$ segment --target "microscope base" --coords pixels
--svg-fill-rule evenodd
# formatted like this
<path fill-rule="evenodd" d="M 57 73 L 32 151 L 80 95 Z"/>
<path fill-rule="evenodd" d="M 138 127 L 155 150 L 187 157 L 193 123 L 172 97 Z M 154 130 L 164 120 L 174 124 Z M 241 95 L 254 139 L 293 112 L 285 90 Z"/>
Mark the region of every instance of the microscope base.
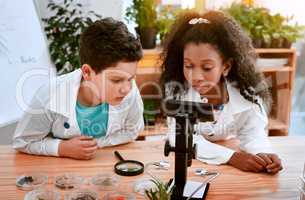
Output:
<path fill-rule="evenodd" d="M 207 193 L 209 189 L 210 184 L 208 183 L 207 183 L 202 194 L 202 197 L 192 198 L 189 200 L 205 200 L 206 198 Z M 181 197 L 176 197 L 172 194 L 171 200 L 187 200 L 188 197 L 183 197 L 185 196 Z M 168 184 L 168 185 L 172 185 L 171 184 L 173 180 L 174 179 L 170 179 L 170 180 Z M 188 181 L 187 185 L 189 183 Z"/>

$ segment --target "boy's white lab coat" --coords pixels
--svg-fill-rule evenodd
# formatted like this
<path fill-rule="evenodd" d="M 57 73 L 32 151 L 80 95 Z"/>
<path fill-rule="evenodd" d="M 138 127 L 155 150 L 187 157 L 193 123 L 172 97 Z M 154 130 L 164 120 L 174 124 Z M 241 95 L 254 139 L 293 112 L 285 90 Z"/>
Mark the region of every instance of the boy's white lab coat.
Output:
<path fill-rule="evenodd" d="M 75 107 L 82 74 L 81 70 L 75 70 L 74 72 L 58 77 L 49 84 L 44 86 L 37 91 L 31 102 L 29 107 L 18 124 L 13 139 L 13 147 L 17 150 L 31 154 L 43 155 L 58 156 L 58 146 L 62 139 L 68 139 L 82 134 L 77 123 Z M 119 105 L 115 106 L 109 106 L 108 126 L 106 136 L 96 139 L 99 147 L 121 144 L 129 142 L 135 139 L 140 131 L 144 129 L 143 112 L 143 103 L 134 79 L 132 85 L 132 89 Z"/>
<path fill-rule="evenodd" d="M 267 131 L 268 119 L 265 111 L 262 105 L 261 99 L 259 99 L 260 106 L 249 101 L 244 98 L 235 87 L 228 83 L 227 88 L 229 96 L 229 102 L 224 105 L 224 109 L 216 118 L 216 122 L 199 122 L 195 127 L 196 135 L 194 135 L 194 141 L 197 145 L 197 160 L 211 164 L 223 164 L 229 161 L 234 152 L 234 151 L 230 149 L 211 142 L 228 139 L 232 137 L 237 137 L 240 141 L 240 149 L 249 153 L 255 154 L 264 152 L 265 153 L 273 153 L 267 137 Z M 201 102 L 200 94 L 192 88 L 190 88 L 182 95 L 178 95 L 178 98 L 182 100 Z M 175 118 L 168 117 L 167 121 L 169 129 L 168 136 L 172 145 L 175 145 Z M 167 92 L 168 98 L 174 98 L 170 94 L 170 92 Z"/>

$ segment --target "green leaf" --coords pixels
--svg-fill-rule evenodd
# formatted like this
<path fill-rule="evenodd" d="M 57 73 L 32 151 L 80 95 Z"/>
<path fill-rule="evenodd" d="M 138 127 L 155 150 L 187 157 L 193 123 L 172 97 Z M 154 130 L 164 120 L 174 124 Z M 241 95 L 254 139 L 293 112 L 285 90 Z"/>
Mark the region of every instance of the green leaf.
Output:
<path fill-rule="evenodd" d="M 164 183 L 160 180 L 155 177 L 154 176 L 151 180 L 156 186 L 155 190 L 154 188 L 153 188 L 146 190 L 145 189 L 145 193 L 146 197 L 150 199 L 151 200 L 170 200 L 170 198 L 172 191 L 173 187 L 170 191 L 166 191 L 168 190 L 168 184 Z"/>
<path fill-rule="evenodd" d="M 79 68 L 80 66 L 79 58 L 78 54 L 79 48 L 79 40 L 81 32 L 90 24 L 94 22 L 91 19 L 91 17 L 101 18 L 99 15 L 91 11 L 88 12 L 82 16 L 82 4 L 73 2 L 75 0 L 66 0 L 62 3 L 57 4 L 51 1 L 48 5 L 47 8 L 52 11 L 53 15 L 47 18 L 42 19 L 45 25 L 44 29 L 46 33 L 47 39 L 49 40 L 49 44 L 50 56 L 56 67 L 58 71 L 68 62 L 75 68 Z M 71 6 L 72 10 L 67 8 Z"/>
<path fill-rule="evenodd" d="M 300 33 L 303 33 L 298 26 L 295 28 L 287 23 L 293 18 L 293 16 L 286 18 L 279 14 L 271 14 L 269 10 L 263 7 L 251 6 L 246 6 L 242 3 L 238 3 L 234 2 L 230 6 L 225 8 L 221 8 L 221 10 L 227 13 L 233 17 L 242 27 L 246 32 L 250 33 L 251 39 L 262 39 L 267 43 L 274 39 L 285 38 L 292 42 L 299 38 Z"/>

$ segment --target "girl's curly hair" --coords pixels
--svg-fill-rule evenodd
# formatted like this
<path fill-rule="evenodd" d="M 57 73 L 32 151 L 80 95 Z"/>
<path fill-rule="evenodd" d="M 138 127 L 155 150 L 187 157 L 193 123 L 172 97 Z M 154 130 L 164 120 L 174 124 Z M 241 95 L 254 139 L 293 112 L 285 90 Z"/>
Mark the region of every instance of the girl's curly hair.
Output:
<path fill-rule="evenodd" d="M 261 72 L 256 69 L 256 54 L 250 38 L 244 33 L 238 23 L 229 16 L 219 11 L 209 11 L 203 14 L 191 11 L 186 11 L 178 16 L 178 18 L 172 26 L 170 32 L 166 38 L 161 56 L 163 72 L 161 76 L 161 82 L 163 93 L 165 95 L 165 87 L 167 83 L 173 82 L 178 82 L 185 86 L 186 81 L 183 72 L 183 53 L 185 45 L 191 42 L 198 44 L 201 43 L 207 43 L 215 47 L 224 59 L 226 62 L 229 58 L 232 62 L 232 67 L 226 78 L 237 88 L 240 90 L 240 94 L 246 99 L 257 104 L 258 104 L 257 96 L 261 97 L 268 111 L 271 105 L 271 96 L 267 85 Z M 189 21 L 194 18 L 202 18 L 208 20 L 210 23 L 205 23 L 189 24 Z M 179 92 L 179 88 L 173 88 L 174 95 Z"/>

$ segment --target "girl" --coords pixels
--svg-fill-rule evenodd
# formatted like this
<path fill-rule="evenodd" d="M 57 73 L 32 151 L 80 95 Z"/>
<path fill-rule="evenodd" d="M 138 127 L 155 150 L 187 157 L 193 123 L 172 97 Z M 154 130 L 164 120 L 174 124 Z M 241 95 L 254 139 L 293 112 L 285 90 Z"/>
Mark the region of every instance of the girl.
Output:
<path fill-rule="evenodd" d="M 111 18 L 105 18 L 105 19 L 97 21 L 88 27 L 81 36 L 79 53 L 82 68 L 60 77 L 38 91 L 32 100 L 31 104 L 18 125 L 13 140 L 13 147 L 20 151 L 31 154 L 66 157 L 78 159 L 89 159 L 93 158 L 98 147 L 113 145 L 129 142 L 135 139 L 144 126 L 143 117 L 143 104 L 137 87 L 134 80 L 136 71 L 137 63 L 142 57 L 142 49 L 139 41 L 129 32 L 127 28 L 122 22 L 116 21 Z"/>
<path fill-rule="evenodd" d="M 208 102 L 214 105 L 216 122 L 199 123 L 195 127 L 196 133 L 194 140 L 198 147 L 197 159 L 210 164 L 228 164 L 245 171 L 276 173 L 282 169 L 281 161 L 271 149 L 267 137 L 267 129 L 268 119 L 265 110 L 270 104 L 270 96 L 261 74 L 255 69 L 256 54 L 248 36 L 242 32 L 241 28 L 233 19 L 218 11 L 211 11 L 201 15 L 190 11 L 181 15 L 173 25 L 165 44 L 163 55 L 163 72 L 161 78 L 164 93 L 166 100 L 170 98 L 189 101 Z M 211 142 L 227 139 L 234 136 L 240 140 L 240 153 Z M 170 141 L 174 146 L 175 122 L 174 118 L 169 118 L 168 123 L 170 130 Z"/>

